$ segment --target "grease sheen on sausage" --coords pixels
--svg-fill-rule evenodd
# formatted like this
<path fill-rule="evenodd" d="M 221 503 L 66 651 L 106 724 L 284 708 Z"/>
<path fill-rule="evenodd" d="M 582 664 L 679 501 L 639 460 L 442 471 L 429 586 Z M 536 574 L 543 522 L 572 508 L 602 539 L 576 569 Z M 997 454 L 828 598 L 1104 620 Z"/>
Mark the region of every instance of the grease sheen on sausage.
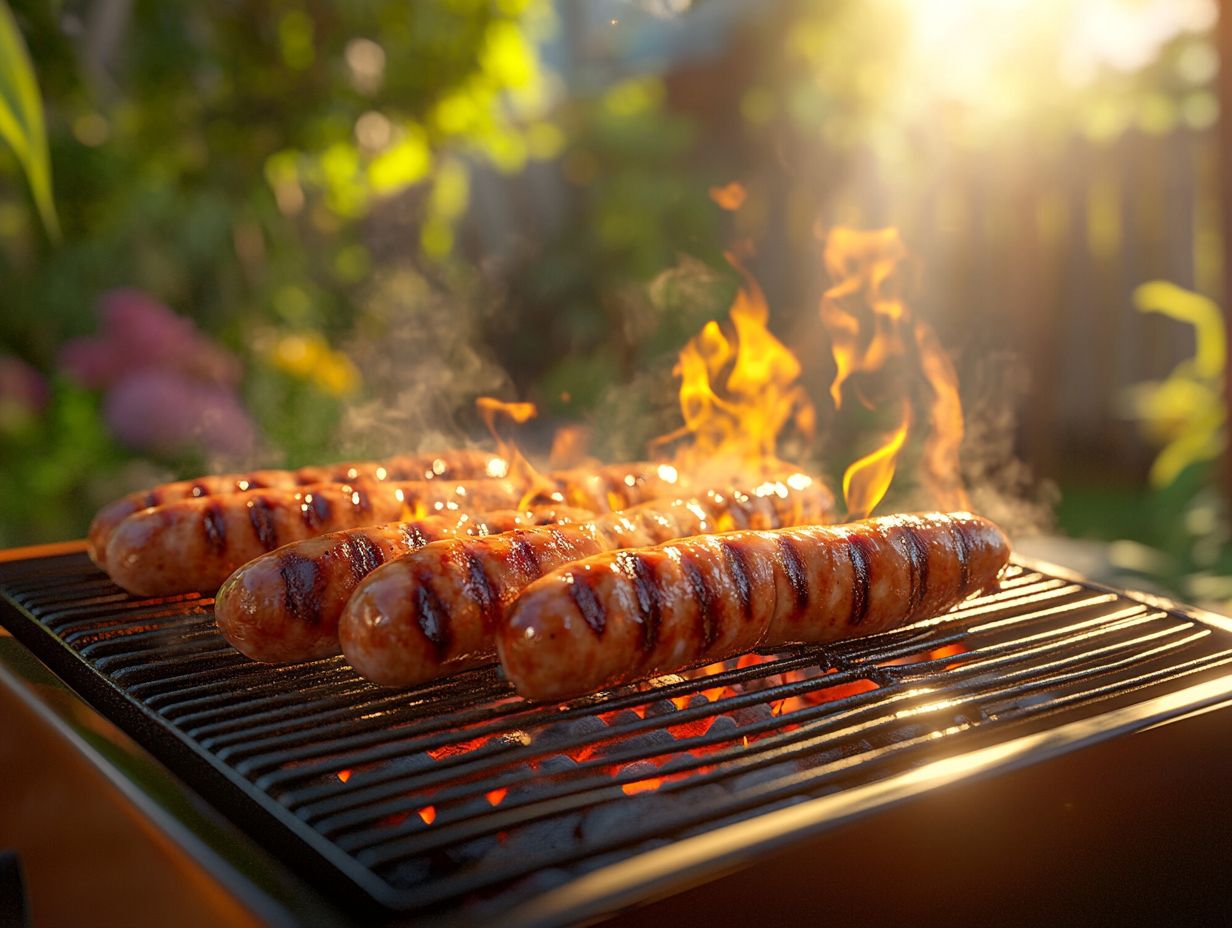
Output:
<path fill-rule="evenodd" d="M 358 672 L 376 682 L 392 686 L 420 683 L 494 657 L 494 630 L 517 595 L 536 579 L 564 564 L 603 551 L 652 544 L 693 534 L 730 528 L 769 528 L 788 524 L 823 521 L 832 515 L 833 496 L 825 486 L 799 473 L 786 482 L 768 482 L 751 491 L 709 491 L 692 500 L 647 503 L 583 524 L 514 531 L 482 539 L 455 539 L 435 543 L 374 570 L 356 589 L 339 622 L 339 635 L 344 653 Z"/>
<path fill-rule="evenodd" d="M 650 462 L 632 462 L 554 471 L 547 478 L 559 488 L 549 497 L 566 505 L 588 509 L 600 513 L 613 512 L 650 501 L 679 496 L 686 491 L 687 481 L 682 479 L 674 466 Z"/>
<path fill-rule="evenodd" d="M 805 526 L 769 532 L 738 532 L 689 538 L 650 548 L 600 555 L 566 566 L 526 588 L 496 633 L 500 656 L 506 675 L 520 694 L 535 700 L 560 700 L 700 663 L 732 657 L 755 648 L 797 642 L 821 642 L 875 633 L 946 611 L 973 592 L 994 585 L 1009 556 L 1008 539 L 994 524 L 969 513 L 888 516 L 840 526 Z"/>
<path fill-rule="evenodd" d="M 565 507 L 546 507 L 529 510 L 505 510 L 470 516 L 430 516 L 423 519 L 334 532 L 282 546 L 241 566 L 223 583 L 215 602 L 215 616 L 220 631 L 237 650 L 255 660 L 270 662 L 303 660 L 335 654 L 339 652 L 338 619 L 351 593 L 366 575 L 382 564 L 441 539 L 462 536 L 482 537 L 522 527 L 588 520 L 594 513 Z"/>
<path fill-rule="evenodd" d="M 191 591 L 212 592 L 240 565 L 284 544 L 333 531 L 422 518 L 429 515 L 459 516 L 518 506 L 524 488 L 508 480 L 456 481 L 437 480 L 404 482 L 355 482 L 351 484 L 319 484 L 297 489 L 269 489 L 182 500 L 132 514 L 112 532 L 107 549 L 107 571 L 117 584 L 138 595 L 161 595 Z"/>
<path fill-rule="evenodd" d="M 106 569 L 106 548 L 111 532 L 127 517 L 141 510 L 187 499 L 237 493 L 255 489 L 294 488 L 316 484 L 362 480 L 401 481 L 438 479 L 459 480 L 505 477 L 509 469 L 509 462 L 497 454 L 473 449 L 456 449 L 444 452 L 407 454 L 371 461 L 355 461 L 323 466 L 310 466 L 292 470 L 272 469 L 208 476 L 160 484 L 150 489 L 129 494 L 104 506 L 92 521 L 87 537 L 89 554 L 98 566 Z"/>

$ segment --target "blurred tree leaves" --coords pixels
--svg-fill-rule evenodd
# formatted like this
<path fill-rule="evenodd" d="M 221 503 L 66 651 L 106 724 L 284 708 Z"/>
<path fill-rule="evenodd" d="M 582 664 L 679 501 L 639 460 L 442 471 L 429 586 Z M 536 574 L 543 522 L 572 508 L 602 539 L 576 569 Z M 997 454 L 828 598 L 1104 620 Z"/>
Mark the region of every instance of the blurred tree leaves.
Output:
<path fill-rule="evenodd" d="M 59 225 L 52 194 L 52 178 L 42 108 L 33 67 L 15 20 L 6 0 L 0 0 L 0 134 L 12 149 L 24 172 L 37 210 L 47 234 L 54 239 L 60 238 Z"/>
<path fill-rule="evenodd" d="M 1224 401 L 1226 354 L 1226 336 L 1222 310 L 1213 300 L 1166 281 L 1152 281 L 1138 287 L 1133 295 L 1139 311 L 1159 313 L 1193 327 L 1196 347 L 1194 356 L 1180 363 L 1164 380 L 1134 386 L 1127 398 L 1131 414 L 1140 422 L 1147 437 L 1162 448 L 1151 468 L 1151 483 L 1157 490 L 1169 487 L 1189 466 L 1216 460 L 1225 448 L 1227 411 Z"/>

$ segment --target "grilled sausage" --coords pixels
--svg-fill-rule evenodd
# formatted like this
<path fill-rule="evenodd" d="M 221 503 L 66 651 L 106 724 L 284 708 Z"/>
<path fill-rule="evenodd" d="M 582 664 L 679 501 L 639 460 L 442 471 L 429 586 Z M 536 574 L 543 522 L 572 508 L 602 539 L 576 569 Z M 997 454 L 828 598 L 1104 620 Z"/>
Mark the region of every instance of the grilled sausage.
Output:
<path fill-rule="evenodd" d="M 419 519 L 429 515 L 458 516 L 518 506 L 524 489 L 507 479 L 464 482 L 435 480 L 406 482 L 355 482 L 351 484 L 318 484 L 303 488 L 258 490 L 178 501 L 129 515 L 112 533 L 105 553 L 109 574 L 117 584 L 139 595 L 163 595 L 189 591 L 212 592 L 240 565 L 283 544 L 343 529 Z"/>
<path fill-rule="evenodd" d="M 496 634 L 505 674 L 522 696 L 538 700 L 559 700 L 702 662 L 728 658 L 759 647 L 796 642 L 820 642 L 875 633 L 948 610 L 975 591 L 994 585 L 1009 556 L 1009 541 L 995 525 L 969 513 L 890 516 L 833 527 L 806 526 L 770 532 L 738 532 L 690 538 L 652 548 L 601 555 L 562 568 L 532 585 L 520 596 Z"/>
<path fill-rule="evenodd" d="M 186 499 L 243 492 L 253 489 L 288 488 L 324 483 L 360 480 L 385 480 L 398 481 L 438 479 L 457 480 L 504 477 L 510 467 L 507 460 L 491 453 L 477 450 L 458 449 L 445 452 L 402 455 L 378 461 L 350 462 L 288 470 L 265 470 L 212 476 L 161 484 L 149 490 L 129 494 L 103 507 L 92 522 L 88 534 L 88 551 L 95 563 L 106 570 L 106 545 L 112 531 L 127 517 L 144 509 Z"/>
<path fill-rule="evenodd" d="M 373 571 L 356 589 L 339 622 L 339 635 L 344 654 L 359 673 L 385 685 L 412 685 L 493 657 L 493 630 L 519 592 L 546 573 L 566 563 L 604 551 L 654 543 L 722 528 L 764 528 L 824 520 L 832 513 L 833 497 L 822 484 L 798 474 L 791 483 L 766 483 L 750 493 L 712 491 L 690 501 L 648 503 L 584 524 L 515 531 L 482 539 L 455 539 L 435 543 Z"/>
<path fill-rule="evenodd" d="M 646 462 L 636 462 L 557 471 L 548 475 L 550 481 L 558 486 L 559 496 L 550 496 L 557 502 L 602 513 L 616 511 L 649 501 L 680 496 L 686 485 L 675 468 L 669 465 Z"/>
<path fill-rule="evenodd" d="M 353 590 L 365 576 L 380 565 L 440 539 L 461 536 L 482 537 L 522 527 L 588 520 L 594 514 L 564 507 L 547 507 L 529 510 L 501 510 L 472 517 L 440 516 L 334 532 L 286 545 L 240 566 L 223 584 L 214 603 L 216 621 L 223 634 L 236 649 L 252 659 L 269 662 L 304 660 L 339 653 L 338 619 Z"/>

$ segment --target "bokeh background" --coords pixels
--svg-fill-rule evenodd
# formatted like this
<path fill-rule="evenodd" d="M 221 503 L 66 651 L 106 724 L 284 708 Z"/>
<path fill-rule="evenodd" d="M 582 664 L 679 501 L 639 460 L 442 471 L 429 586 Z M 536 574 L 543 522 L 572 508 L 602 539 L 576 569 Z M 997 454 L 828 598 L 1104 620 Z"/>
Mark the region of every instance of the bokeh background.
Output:
<path fill-rule="evenodd" d="M 635 455 L 677 418 L 673 358 L 708 319 L 722 318 L 739 282 L 722 251 L 736 240 L 752 244 L 748 266 L 768 295 L 772 329 L 801 356 L 806 384 L 821 406 L 834 367 L 817 334 L 818 299 L 827 284 L 817 230 L 896 226 L 916 258 L 910 301 L 954 359 L 968 416 L 967 479 L 1012 499 L 1053 537 L 1090 540 L 1057 549 L 1077 567 L 1160 587 L 1215 606 L 1232 601 L 1232 555 L 1219 460 L 1226 436 L 1218 11 L 1216 0 L 462 0 L 191 3 L 175 0 L 0 0 L 0 545 L 79 537 L 102 501 L 159 479 L 224 467 L 290 465 L 449 443 L 482 435 L 471 401 L 481 393 L 534 401 L 542 440 L 561 422 L 589 425 L 596 454 Z M 720 210 L 707 191 L 737 180 L 748 193 L 738 213 Z"/>

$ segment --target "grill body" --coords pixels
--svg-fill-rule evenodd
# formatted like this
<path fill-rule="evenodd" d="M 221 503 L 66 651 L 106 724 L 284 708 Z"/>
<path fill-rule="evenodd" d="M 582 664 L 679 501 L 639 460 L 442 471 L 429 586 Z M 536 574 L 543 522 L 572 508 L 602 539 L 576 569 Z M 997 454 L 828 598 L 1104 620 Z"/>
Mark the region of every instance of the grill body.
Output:
<path fill-rule="evenodd" d="M 1124 793 L 1097 788 L 1123 764 L 1161 765 L 1151 744 L 1223 718 L 1232 687 L 1232 635 L 1225 620 L 1147 597 L 1099 588 L 1059 571 L 1017 563 L 997 593 L 970 600 L 951 613 L 868 639 L 756 655 L 559 706 L 532 705 L 514 696 L 494 668 L 482 669 L 412 691 L 390 692 L 363 682 L 338 658 L 281 667 L 255 665 L 231 650 L 214 629 L 209 599 L 142 600 L 125 595 L 79 553 L 0 564 L 0 618 L 11 633 L 64 681 L 291 871 L 360 919 L 561 924 L 642 905 L 699 907 L 735 888 L 773 884 L 800 855 L 867 862 L 867 876 L 956 856 L 956 848 L 930 856 L 904 852 L 931 807 L 951 810 L 925 834 L 963 834 L 972 823 L 965 802 L 993 822 L 984 854 L 1044 861 L 1058 856 L 1012 834 L 1021 813 L 1003 784 L 1038 793 L 1053 812 L 1049 784 L 1067 764 L 1074 796 L 1090 769 L 1088 798 L 1059 799 L 1087 809 L 1115 795 L 1098 827 L 1079 829 L 1096 841 L 1142 815 L 1115 815 L 1140 779 L 1120 777 Z M 776 891 L 780 900 L 820 899 L 816 876 Z M 1214 774 L 1226 760 L 1212 745 L 1204 762 Z M 836 891 L 848 881 L 835 866 L 824 884 Z M 1106 855 L 1111 879 L 1130 855 Z M 1227 813 L 1227 801 L 1209 803 L 1209 821 Z M 1058 824 L 1057 846 L 1077 847 Z M 1190 714 L 1190 723 L 1157 726 Z"/>

